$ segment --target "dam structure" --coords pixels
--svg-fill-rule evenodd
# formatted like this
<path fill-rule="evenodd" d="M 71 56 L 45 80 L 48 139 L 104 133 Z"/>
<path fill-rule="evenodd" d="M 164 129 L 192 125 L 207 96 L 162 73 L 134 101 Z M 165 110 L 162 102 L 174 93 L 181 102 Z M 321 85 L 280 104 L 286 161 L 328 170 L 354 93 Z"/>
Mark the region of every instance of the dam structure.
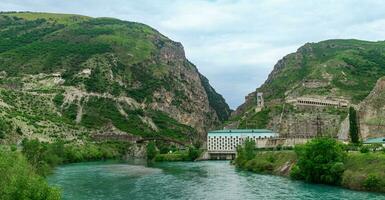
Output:
<path fill-rule="evenodd" d="M 236 149 L 238 145 L 242 145 L 246 139 L 255 140 L 257 147 L 266 147 L 266 141 L 279 137 L 279 134 L 267 129 L 226 129 L 224 130 L 219 130 L 209 131 L 207 135 L 207 151 L 209 159 L 225 159 L 227 160 L 234 159 L 236 154 Z"/>

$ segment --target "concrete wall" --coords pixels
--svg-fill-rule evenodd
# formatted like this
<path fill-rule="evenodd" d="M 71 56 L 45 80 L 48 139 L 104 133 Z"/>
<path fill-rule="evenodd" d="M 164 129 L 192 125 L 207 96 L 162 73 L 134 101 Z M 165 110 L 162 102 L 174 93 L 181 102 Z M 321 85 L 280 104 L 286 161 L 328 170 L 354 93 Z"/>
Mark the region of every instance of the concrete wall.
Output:
<path fill-rule="evenodd" d="M 292 147 L 298 144 L 303 144 L 310 140 L 309 138 L 274 138 L 270 139 L 258 139 L 256 143 L 257 148 L 273 148 L 278 146 L 279 145 L 283 146 L 284 147 Z"/>

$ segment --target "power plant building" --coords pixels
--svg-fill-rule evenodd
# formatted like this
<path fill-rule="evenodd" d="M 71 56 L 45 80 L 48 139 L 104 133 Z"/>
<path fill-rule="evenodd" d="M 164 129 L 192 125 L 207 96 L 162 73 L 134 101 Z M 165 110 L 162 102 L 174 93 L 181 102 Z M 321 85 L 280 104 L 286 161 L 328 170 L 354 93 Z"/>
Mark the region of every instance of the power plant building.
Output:
<path fill-rule="evenodd" d="M 209 131 L 207 137 L 207 148 L 208 152 L 212 157 L 216 155 L 223 155 L 227 154 L 232 156 L 235 156 L 236 151 L 236 147 L 243 144 L 246 139 L 254 140 L 257 144 L 257 140 L 268 139 L 278 137 L 278 134 L 270 130 L 264 129 L 231 129 L 227 130 L 221 130 Z"/>

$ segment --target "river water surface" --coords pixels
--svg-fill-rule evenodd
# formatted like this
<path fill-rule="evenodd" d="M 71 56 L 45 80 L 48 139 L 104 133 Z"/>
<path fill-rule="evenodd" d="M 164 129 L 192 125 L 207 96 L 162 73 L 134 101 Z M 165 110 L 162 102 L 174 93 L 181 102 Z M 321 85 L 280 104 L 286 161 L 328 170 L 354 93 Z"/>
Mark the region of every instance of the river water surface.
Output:
<path fill-rule="evenodd" d="M 282 177 L 266 175 L 261 175 L 237 170 L 226 161 L 204 161 L 202 162 L 172 162 L 158 163 L 150 167 L 135 164 L 112 162 L 94 162 L 65 165 L 57 168 L 55 172 L 48 180 L 50 184 L 58 186 L 62 189 L 64 199 L 69 200 L 140 200 L 157 200 L 178 199 L 205 200 L 240 199 L 246 200 L 253 199 L 267 199 L 271 200 L 278 199 L 286 200 L 299 199 L 333 199 L 338 200 L 385 199 L 385 195 L 373 193 L 358 192 L 330 186 L 308 184 L 298 181 L 293 181 Z"/>

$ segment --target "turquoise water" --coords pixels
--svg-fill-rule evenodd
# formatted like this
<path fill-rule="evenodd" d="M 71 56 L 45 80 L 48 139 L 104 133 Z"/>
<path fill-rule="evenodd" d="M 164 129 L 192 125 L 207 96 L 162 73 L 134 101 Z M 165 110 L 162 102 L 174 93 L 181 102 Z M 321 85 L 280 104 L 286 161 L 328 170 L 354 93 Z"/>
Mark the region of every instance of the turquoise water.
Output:
<path fill-rule="evenodd" d="M 385 195 L 373 193 L 359 192 L 329 186 L 308 184 L 298 181 L 294 181 L 281 177 L 266 175 L 261 175 L 237 170 L 226 161 L 205 161 L 201 162 L 172 162 L 160 163 L 150 167 L 146 167 L 142 165 L 125 163 L 109 162 L 100 162 L 72 164 L 59 167 L 55 172 L 48 180 L 52 185 L 56 185 L 62 188 L 63 192 L 63 198 L 70 200 L 102 199 L 115 200 L 125 199 L 130 200 L 149 200 L 184 199 L 199 200 L 242 199 L 246 200 L 251 199 L 282 199 L 286 200 L 299 199 L 331 199 L 340 200 L 347 199 L 351 200 L 372 199 L 385 199 Z"/>

